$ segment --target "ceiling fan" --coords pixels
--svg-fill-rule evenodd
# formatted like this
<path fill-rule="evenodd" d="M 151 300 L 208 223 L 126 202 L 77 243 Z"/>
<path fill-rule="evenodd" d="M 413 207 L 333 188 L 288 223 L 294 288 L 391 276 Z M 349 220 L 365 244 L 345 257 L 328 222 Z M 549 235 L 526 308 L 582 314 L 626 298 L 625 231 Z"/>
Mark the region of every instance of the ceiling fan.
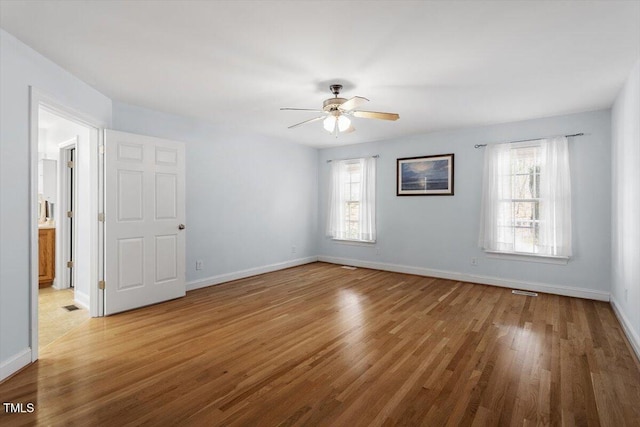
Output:
<path fill-rule="evenodd" d="M 389 120 L 394 121 L 399 119 L 399 115 L 395 113 L 378 112 L 357 110 L 356 108 L 369 101 L 367 98 L 355 96 L 347 100 L 338 96 L 342 88 L 340 84 L 330 85 L 330 89 L 335 97 L 324 100 L 322 109 L 282 108 L 280 110 L 309 111 L 323 113 L 323 115 L 298 123 L 288 127 L 290 129 L 306 124 L 323 120 L 323 126 L 325 130 L 336 135 L 339 133 L 349 133 L 355 130 L 351 123 L 350 116 L 361 118 Z"/>

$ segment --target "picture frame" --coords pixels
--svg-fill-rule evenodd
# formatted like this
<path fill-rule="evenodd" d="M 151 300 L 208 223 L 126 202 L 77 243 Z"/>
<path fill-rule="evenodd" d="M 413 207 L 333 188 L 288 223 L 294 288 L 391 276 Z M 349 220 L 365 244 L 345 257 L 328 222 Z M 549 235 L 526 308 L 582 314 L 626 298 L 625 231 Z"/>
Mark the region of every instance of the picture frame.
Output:
<path fill-rule="evenodd" d="M 397 196 L 428 196 L 439 195 L 454 196 L 454 153 L 446 154 L 401 158 L 397 158 Z"/>

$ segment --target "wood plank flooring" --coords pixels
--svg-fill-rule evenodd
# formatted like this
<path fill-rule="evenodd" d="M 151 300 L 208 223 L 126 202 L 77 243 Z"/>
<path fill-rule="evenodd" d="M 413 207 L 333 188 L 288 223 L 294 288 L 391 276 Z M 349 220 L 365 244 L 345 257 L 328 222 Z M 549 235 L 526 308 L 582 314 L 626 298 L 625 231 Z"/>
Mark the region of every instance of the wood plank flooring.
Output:
<path fill-rule="evenodd" d="M 36 404 L 32 414 L 6 414 L 0 407 L 0 426 L 25 425 L 199 425 L 260 426 L 293 425 L 358 426 L 417 425 L 571 425 L 640 426 L 640 368 L 608 303 L 542 294 L 537 297 L 512 295 L 509 289 L 365 269 L 347 270 L 331 264 L 316 263 L 194 291 L 181 299 L 106 318 L 91 319 L 44 349 L 38 362 L 0 385 L 0 401 Z"/>
<path fill-rule="evenodd" d="M 68 311 L 64 307 L 70 305 L 74 305 L 74 289 L 65 289 L 59 290 L 52 287 L 47 287 L 39 289 L 38 305 L 39 309 L 38 315 L 39 319 L 39 349 L 43 349 L 52 342 L 83 323 L 89 319 L 89 312 L 79 306 L 78 310 Z"/>

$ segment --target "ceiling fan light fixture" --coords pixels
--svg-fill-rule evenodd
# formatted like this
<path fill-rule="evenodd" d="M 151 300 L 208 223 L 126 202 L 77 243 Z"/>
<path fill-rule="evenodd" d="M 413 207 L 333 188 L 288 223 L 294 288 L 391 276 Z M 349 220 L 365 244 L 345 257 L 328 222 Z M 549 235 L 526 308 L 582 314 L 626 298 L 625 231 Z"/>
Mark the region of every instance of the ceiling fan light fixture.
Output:
<path fill-rule="evenodd" d="M 336 117 L 332 115 L 329 115 L 324 119 L 323 124 L 324 129 L 328 132 L 331 133 L 334 131 L 335 127 Z"/>
<path fill-rule="evenodd" d="M 328 132 L 332 134 L 335 130 L 337 120 L 338 131 L 343 132 L 347 130 L 351 125 L 351 120 L 347 117 L 343 115 L 329 115 L 324 119 L 323 124 L 324 129 Z"/>
<path fill-rule="evenodd" d="M 343 115 L 341 115 L 337 118 L 338 122 L 338 129 L 341 133 L 345 131 L 349 128 L 351 124 L 351 120 L 347 117 Z"/>

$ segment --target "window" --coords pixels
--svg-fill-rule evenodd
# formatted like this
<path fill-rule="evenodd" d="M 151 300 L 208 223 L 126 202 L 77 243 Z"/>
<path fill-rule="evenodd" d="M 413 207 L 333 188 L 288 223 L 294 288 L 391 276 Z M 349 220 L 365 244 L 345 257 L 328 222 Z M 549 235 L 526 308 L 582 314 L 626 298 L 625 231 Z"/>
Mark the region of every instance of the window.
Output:
<path fill-rule="evenodd" d="M 329 204 L 327 223 L 327 235 L 335 239 L 368 242 L 375 242 L 376 237 L 375 224 L 375 169 L 376 165 L 375 158 L 358 159 L 335 161 L 331 162 L 331 168 Z"/>
<path fill-rule="evenodd" d="M 571 257 L 571 198 L 567 137 L 552 138 L 520 143 L 489 145 L 485 154 L 480 241 L 480 246 L 487 251 L 558 257 Z"/>

